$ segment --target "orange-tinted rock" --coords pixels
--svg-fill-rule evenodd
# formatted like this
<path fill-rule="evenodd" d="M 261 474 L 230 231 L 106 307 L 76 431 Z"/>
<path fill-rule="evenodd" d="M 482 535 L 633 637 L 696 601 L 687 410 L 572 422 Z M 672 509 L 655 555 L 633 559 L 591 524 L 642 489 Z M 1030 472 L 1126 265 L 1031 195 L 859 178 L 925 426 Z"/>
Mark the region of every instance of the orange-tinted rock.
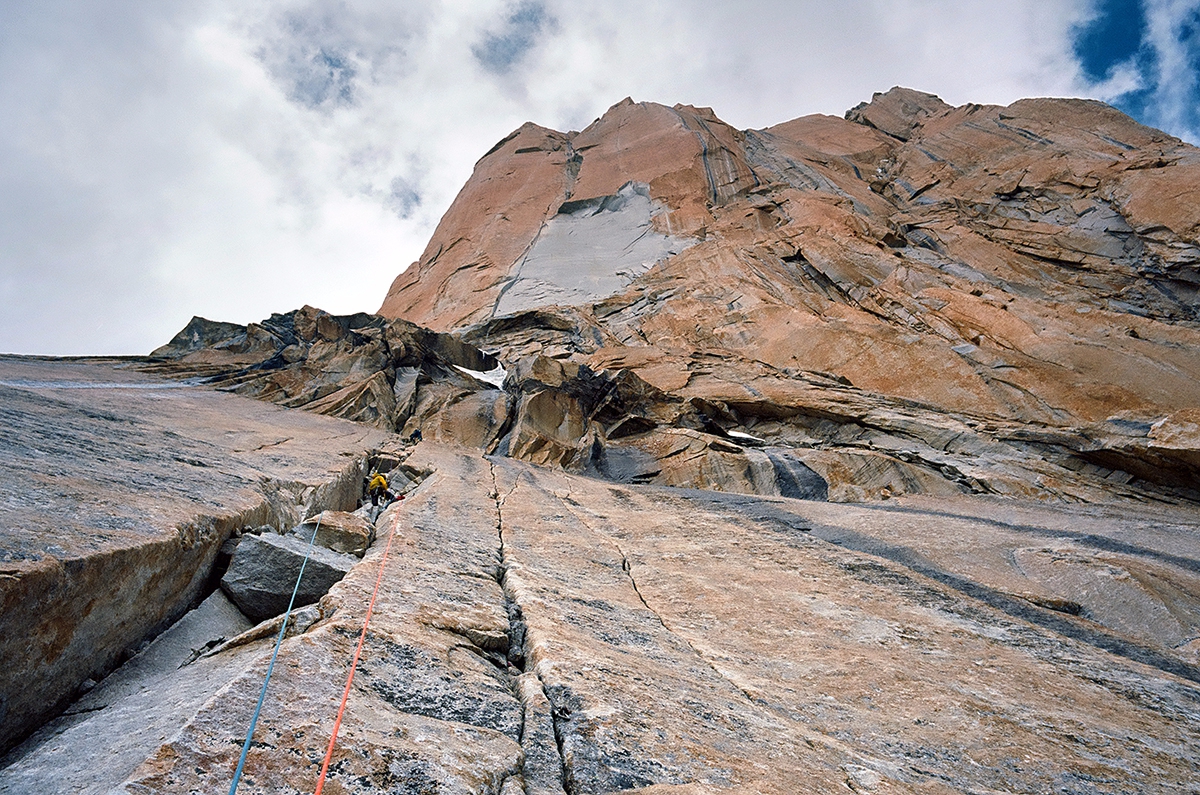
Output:
<path fill-rule="evenodd" d="M 293 529 L 292 534 L 304 540 L 312 539 L 312 543 L 326 548 L 334 552 L 352 554 L 361 558 L 374 539 L 374 526 L 364 518 L 353 513 L 327 510 L 311 517 Z"/>
<path fill-rule="evenodd" d="M 1010 499 L 906 498 L 897 505 L 848 505 L 614 484 L 426 442 L 404 464 L 432 475 L 380 518 L 380 537 L 395 539 L 386 560 L 380 541 L 320 602 L 304 610 L 273 658 L 276 631 L 262 624 L 183 668 L 131 683 L 101 683 L 79 711 L 54 722 L 19 749 L 0 777 L 0 791 L 209 792 L 227 789 L 271 659 L 276 660 L 238 792 L 310 791 L 316 784 L 369 600 L 377 596 L 327 778 L 326 792 L 656 792 L 785 794 L 866 791 L 907 793 L 1079 791 L 1111 794 L 1188 788 L 1198 767 L 1200 661 L 1195 649 L 1198 540 L 1194 512 L 1160 505 L 1051 506 Z"/>
<path fill-rule="evenodd" d="M 215 376 L 225 388 L 426 438 L 375 458 L 408 498 L 381 513 L 379 530 L 397 543 L 385 566 L 379 541 L 325 597 L 292 617 L 246 766 L 246 792 L 311 789 L 370 593 L 380 589 L 332 766 L 329 791 L 613 792 L 678 793 L 1185 791 L 1196 778 L 1200 660 L 1196 509 L 1200 481 L 1195 150 L 1091 101 L 1045 100 L 952 109 L 933 96 L 895 88 L 839 119 L 814 115 L 757 131 L 734 131 L 705 109 L 621 102 L 580 134 L 525 126 L 483 158 L 417 267 L 398 278 L 384 308 L 459 335 L 433 333 L 401 319 L 300 310 L 245 327 L 195 321 L 157 355 L 164 372 Z M 0 791 L 201 792 L 226 786 L 283 619 L 182 652 L 195 663 L 152 680 L 115 677 L 5 760 Z M 298 496 L 330 506 L 354 502 L 365 472 L 361 465 L 320 494 L 293 482 L 262 483 L 263 510 L 291 516 Z M 33 592 L 7 618 L 12 638 L 47 635 Z M 249 457 L 280 467 L 271 441 Z M 20 445 L 22 460 L 36 461 L 41 440 Z"/>
<path fill-rule="evenodd" d="M 773 495 L 817 494 L 838 501 L 963 492 L 1090 500 L 1139 495 L 1197 496 L 1200 456 L 1192 437 L 1165 443 L 1149 435 L 1153 422 L 1196 409 L 1200 362 L 1196 293 L 1200 252 L 1188 213 L 1198 151 L 1102 105 L 1082 100 L 1025 100 L 1008 107 L 950 106 L 927 94 L 895 88 L 838 118 L 811 115 L 761 130 L 737 131 L 704 108 L 621 101 L 581 133 L 557 133 L 526 124 L 481 159 L 418 265 L 401 276 L 382 309 L 443 329 L 460 327 L 461 339 L 369 315 L 339 318 L 308 308 L 239 330 L 195 321 L 158 354 L 260 398 L 613 479 Z M 503 390 L 462 369 L 487 358 L 469 343 L 496 352 L 509 372 Z"/>
<path fill-rule="evenodd" d="M 582 132 L 539 137 L 554 144 L 531 151 L 529 125 L 481 161 L 430 244 L 430 254 L 399 278 L 380 312 L 445 330 L 492 318 L 500 291 L 520 282 L 524 246 L 485 240 L 497 212 L 496 173 L 522 187 L 503 203 L 503 216 L 520 219 L 519 240 L 528 243 L 555 217 L 561 197 L 575 200 L 614 194 L 627 182 L 644 184 L 662 209 L 655 226 L 692 244 L 636 278 L 621 293 L 576 305 L 625 345 L 646 346 L 675 355 L 716 349 L 783 367 L 834 373 L 867 390 L 997 418 L 1065 424 L 1095 422 L 1124 409 L 1159 415 L 1193 407 L 1200 368 L 1198 318 L 1200 151 L 1093 100 L 1025 99 L 1006 108 L 974 105 L 953 108 L 930 95 L 898 87 L 849 112 L 847 120 L 811 115 L 759 131 L 735 131 L 706 109 L 622 101 Z M 585 357 L 609 342 L 584 339 L 569 352 Z M 468 285 L 447 274 L 485 272 Z M 672 366 L 656 358 L 656 373 L 667 374 Z"/>
<path fill-rule="evenodd" d="M 810 115 L 761 130 L 735 131 L 707 110 L 622 101 L 583 132 L 571 133 L 573 197 L 608 195 L 630 182 L 645 185 L 656 205 L 654 227 L 683 241 L 674 254 L 629 281 L 627 288 L 588 301 L 542 291 L 545 304 L 564 299 L 570 306 L 509 305 L 487 292 L 448 292 L 447 282 L 410 275 L 402 291 L 410 305 L 434 293 L 455 305 L 457 316 L 412 312 L 405 317 L 443 329 L 460 325 L 468 339 L 496 351 L 511 369 L 527 356 L 546 355 L 603 370 L 626 370 L 662 391 L 660 402 L 702 401 L 690 418 L 635 415 L 585 422 L 570 456 L 559 437 L 554 460 L 605 469 L 595 444 L 610 445 L 617 471 L 661 482 L 776 493 L 741 454 L 681 453 L 666 428 L 757 434 L 759 423 L 770 422 L 767 444 L 789 449 L 819 445 L 804 461 L 826 476 L 831 499 L 854 499 L 942 489 L 936 477 L 968 490 L 1093 499 L 1138 480 L 1194 489 L 1196 443 L 1160 444 L 1146 434 L 1114 434 L 1101 425 L 1119 414 L 1147 428 L 1161 417 L 1197 409 L 1200 378 L 1200 196 L 1200 151 L 1094 100 L 1026 99 L 1007 107 L 971 105 L 953 108 L 933 96 L 898 87 L 838 118 Z M 947 461 L 945 450 L 890 447 L 867 454 L 843 447 L 863 415 L 906 416 L 912 403 L 931 413 L 919 422 L 930 428 L 938 412 L 996 455 L 984 460 L 975 451 Z M 509 291 L 522 290 L 524 254 L 490 259 Z M 487 180 L 471 179 L 451 213 L 461 219 L 487 190 Z M 498 150 L 481 161 L 480 173 L 523 162 Z M 824 374 L 861 390 L 853 399 L 810 379 Z M 1030 424 L 1063 429 L 1031 443 L 1019 428 Z M 470 234 L 471 223 L 460 232 L 443 225 L 434 239 Z M 551 211 L 536 223 L 548 230 L 562 217 Z M 738 383 L 755 383 L 758 395 L 739 395 Z M 760 364 L 774 368 L 760 390 Z M 622 245 L 610 240 L 615 269 Z M 394 312 L 395 290 L 382 311 Z M 710 464 L 731 454 L 729 467 Z"/>
<path fill-rule="evenodd" d="M 623 100 L 580 134 L 561 134 L 528 124 L 500 143 L 479 162 L 472 177 L 444 217 L 418 264 L 396 278 L 379 313 L 389 317 L 422 318 L 419 324 L 443 331 L 488 319 L 520 263 L 544 227 L 568 201 L 573 203 L 615 195 L 629 182 L 647 185 L 650 198 L 656 201 L 686 197 L 686 201 L 668 201 L 669 211 L 654 223 L 664 235 L 694 235 L 701 232 L 708 218 L 707 205 L 726 202 L 758 182 L 741 151 L 741 134 L 716 119 L 711 110 Z M 445 286 L 437 296 L 426 289 L 434 282 Z"/>
<path fill-rule="evenodd" d="M 846 113 L 847 119 L 867 125 L 906 142 L 925 118 L 940 116 L 953 108 L 934 96 L 902 87 L 895 87 L 886 93 L 876 93 L 870 103 L 862 103 Z"/>
<path fill-rule="evenodd" d="M 528 123 L 502 141 L 477 163 L 475 172 L 441 222 L 416 267 L 404 272 L 393 282 L 381 313 L 391 317 L 424 317 L 422 324 L 442 331 L 483 318 L 485 310 L 493 304 L 510 267 L 532 243 L 543 221 L 569 197 L 573 162 L 568 136 Z M 427 285 L 435 282 L 446 285 L 441 294 L 413 288 L 418 283 Z M 460 296 L 471 293 L 486 300 L 463 305 Z"/>

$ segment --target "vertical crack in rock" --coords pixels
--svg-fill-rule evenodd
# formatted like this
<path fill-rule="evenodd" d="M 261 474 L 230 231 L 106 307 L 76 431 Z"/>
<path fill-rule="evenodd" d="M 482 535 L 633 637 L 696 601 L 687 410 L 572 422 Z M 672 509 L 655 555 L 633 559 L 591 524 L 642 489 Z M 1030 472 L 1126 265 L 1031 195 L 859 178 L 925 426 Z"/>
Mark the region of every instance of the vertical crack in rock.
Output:
<path fill-rule="evenodd" d="M 762 701 L 730 678 L 717 667 L 715 663 L 702 652 L 687 638 L 676 632 L 657 610 L 650 605 L 640 590 L 632 570 L 632 565 L 627 554 L 616 540 L 605 534 L 596 533 L 603 536 L 610 543 L 620 556 L 622 561 L 622 568 L 629 580 L 631 586 L 640 601 L 666 631 L 683 643 L 719 677 L 743 695 L 749 702 L 762 706 L 766 706 Z M 576 514 L 578 519 L 595 532 L 582 517 Z"/>
<path fill-rule="evenodd" d="M 568 140 L 566 144 L 568 155 L 565 165 L 565 172 L 566 184 L 564 190 L 564 202 L 570 201 L 574 192 L 575 185 L 583 163 L 583 154 L 574 148 L 572 142 Z"/>
<path fill-rule="evenodd" d="M 627 575 L 634 591 L 637 596 L 646 609 L 653 613 L 661 625 L 670 632 L 672 631 L 660 614 L 653 608 L 649 604 L 642 593 L 632 572 L 632 567 L 630 562 L 628 556 L 618 543 L 610 539 L 610 543 L 616 548 L 622 559 L 622 569 Z"/>
<path fill-rule="evenodd" d="M 762 705 L 761 699 L 757 699 L 749 692 L 728 677 L 704 654 L 687 638 L 674 630 L 658 611 L 650 605 L 641 591 L 632 570 L 632 565 L 627 554 L 618 542 L 610 535 L 597 529 L 582 515 L 569 504 L 564 502 L 562 506 L 592 533 L 608 542 L 616 551 L 622 562 L 622 569 L 626 575 L 633 590 L 639 600 L 665 630 L 685 645 L 719 677 L 739 692 L 751 703 Z"/>
<path fill-rule="evenodd" d="M 489 463 L 492 485 L 491 495 L 496 503 L 496 521 L 499 561 L 497 579 L 503 590 L 510 629 L 507 656 L 514 692 L 522 706 L 522 721 L 520 741 L 524 754 L 521 769 L 525 795 L 573 795 L 563 745 L 562 731 L 558 724 L 556 708 L 550 702 L 544 684 L 536 672 L 526 672 L 525 641 L 525 623 L 521 607 L 508 581 L 508 566 L 504 537 L 503 504 L 516 488 L 516 483 L 507 495 L 500 497 L 494 464 Z"/>
<path fill-rule="evenodd" d="M 173 535 L 124 548 L 116 547 L 70 560 L 61 570 L 70 579 L 57 587 L 59 624 L 92 639 L 88 646 L 70 654 L 72 666 L 89 665 L 91 682 L 84 691 L 66 668 L 58 669 L 41 663 L 42 684 L 24 685 L 25 698 L 37 699 L 50 723 L 26 724 L 26 745 L 0 755 L 0 793 L 108 791 L 192 720 L 216 694 L 222 677 L 239 677 L 255 663 L 257 651 L 239 652 L 252 641 L 276 635 L 284 619 L 281 615 L 255 626 L 216 588 L 220 575 L 213 576 L 221 545 L 238 532 L 251 528 L 288 529 L 312 514 L 348 508 L 356 500 L 368 458 L 357 451 L 350 460 L 319 476 L 290 481 L 253 466 L 260 475 L 241 506 L 218 514 L 197 513 L 175 525 Z M 107 636 L 97 636 L 86 620 L 111 622 L 115 631 L 133 632 L 155 615 L 164 616 L 125 646 L 113 666 L 94 660 L 106 652 Z M 305 632 L 322 617 L 319 604 L 294 609 L 288 627 L 288 638 Z M 47 713 L 65 684 L 73 701 L 57 719 Z M 36 650 L 26 639 L 37 634 L 36 623 L 17 633 L 24 645 Z M 118 596 L 99 597 L 100 590 L 86 587 L 98 581 Z M 11 669 L 26 670 L 18 658 Z M 0 688 L 10 699 L 17 690 Z M 235 470 L 229 477 L 250 480 Z M 78 605 L 90 599 L 92 606 L 84 609 Z M 4 618 L 21 618 L 11 610 Z"/>
<path fill-rule="evenodd" d="M 712 139 L 720 144 L 720 140 L 713 131 L 708 122 L 699 116 L 693 117 L 697 123 Z M 751 176 L 754 180 L 754 187 L 760 187 L 763 183 L 754 168 L 752 163 L 747 159 L 746 164 Z M 728 164 L 728 153 L 726 156 Z"/>

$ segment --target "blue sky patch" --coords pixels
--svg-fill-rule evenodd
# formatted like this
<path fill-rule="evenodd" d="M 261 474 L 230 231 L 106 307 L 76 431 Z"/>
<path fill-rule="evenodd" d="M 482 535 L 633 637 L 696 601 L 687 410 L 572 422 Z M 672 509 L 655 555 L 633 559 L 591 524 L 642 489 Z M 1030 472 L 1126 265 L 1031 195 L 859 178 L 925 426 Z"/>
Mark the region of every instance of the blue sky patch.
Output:
<path fill-rule="evenodd" d="M 526 2 L 520 4 L 509 16 L 500 32 L 488 32 L 481 42 L 472 47 L 472 53 L 480 64 L 490 72 L 501 74 L 509 72 L 535 44 L 536 38 L 548 21 L 545 7 L 541 2 Z"/>
<path fill-rule="evenodd" d="M 1113 68 L 1128 61 L 1142 51 L 1147 22 L 1140 0 L 1101 0 L 1096 17 L 1080 30 L 1074 48 L 1086 75 L 1093 81 L 1099 82 L 1110 76 Z"/>
<path fill-rule="evenodd" d="M 409 180 L 401 176 L 397 176 L 392 180 L 387 197 L 383 204 L 399 218 L 404 219 L 411 217 L 420 204 L 422 197 L 420 193 Z"/>
<path fill-rule="evenodd" d="M 1177 3 L 1157 3 L 1146 0 L 1096 0 L 1094 17 L 1076 31 L 1073 49 L 1084 74 L 1107 98 L 1111 104 L 1141 122 L 1195 142 L 1200 138 L 1200 0 L 1193 0 Z"/>
<path fill-rule="evenodd" d="M 357 71 L 351 52 L 341 41 L 335 26 L 329 20 L 320 18 L 310 19 L 292 13 L 285 18 L 281 36 L 267 43 L 256 54 L 284 90 L 289 99 L 310 108 L 352 105 L 354 100 Z"/>
<path fill-rule="evenodd" d="M 356 70 L 346 54 L 321 48 L 304 63 L 294 64 L 292 97 L 312 107 L 328 103 L 339 104 L 350 104 L 354 97 L 354 81 Z"/>

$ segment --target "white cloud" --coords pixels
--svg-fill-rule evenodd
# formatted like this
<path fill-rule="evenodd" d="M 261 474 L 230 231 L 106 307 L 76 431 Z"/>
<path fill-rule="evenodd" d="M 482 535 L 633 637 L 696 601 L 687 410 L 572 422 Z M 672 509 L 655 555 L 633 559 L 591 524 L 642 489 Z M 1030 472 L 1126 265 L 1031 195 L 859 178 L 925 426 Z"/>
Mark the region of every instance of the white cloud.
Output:
<path fill-rule="evenodd" d="M 1130 93 L 1141 90 L 1145 87 L 1146 80 L 1139 67 L 1135 56 L 1110 68 L 1105 79 L 1093 85 L 1091 91 L 1095 98 L 1110 102 Z"/>
<path fill-rule="evenodd" d="M 1196 69 L 1200 59 L 1200 0 L 1144 0 L 1147 23 L 1146 41 L 1155 53 L 1152 83 L 1154 87 L 1153 112 L 1159 125 L 1190 141 L 1200 142 L 1200 111 L 1197 106 L 1200 101 L 1200 85 Z M 1191 29 L 1190 41 L 1182 35 L 1190 23 Z"/>
<path fill-rule="evenodd" d="M 1026 95 L 1092 95 L 1072 57 L 1072 27 L 1088 14 L 1088 0 L 986 2 L 931 0 L 689 2 L 580 4 L 566 0 L 424 0 L 399 4 L 382 0 L 276 0 L 252 6 L 225 0 L 135 0 L 101 11 L 83 0 L 47 0 L 24 8 L 0 6 L 0 115 L 8 120 L 0 136 L 0 351 L 62 353 L 141 353 L 166 340 L 194 314 L 243 323 L 308 303 L 339 312 L 377 309 L 392 278 L 418 256 L 441 215 L 487 148 L 527 119 L 559 129 L 580 129 L 621 98 L 707 105 L 737 127 L 761 127 L 811 112 L 839 113 L 896 83 L 934 92 L 949 102 L 1010 102 Z"/>

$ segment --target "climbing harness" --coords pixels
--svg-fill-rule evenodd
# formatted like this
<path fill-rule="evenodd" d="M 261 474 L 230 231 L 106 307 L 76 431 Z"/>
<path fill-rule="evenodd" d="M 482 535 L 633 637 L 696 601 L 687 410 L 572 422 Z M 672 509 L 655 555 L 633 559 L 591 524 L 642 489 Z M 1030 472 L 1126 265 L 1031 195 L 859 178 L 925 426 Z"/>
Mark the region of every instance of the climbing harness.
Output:
<path fill-rule="evenodd" d="M 246 736 L 239 759 L 229 791 L 229 795 L 235 795 L 238 787 L 257 722 L 259 718 L 275 662 L 285 633 L 296 596 L 320 526 L 319 514 L 306 551 L 288 607 L 283 620 L 266 675 Z"/>
<path fill-rule="evenodd" d="M 314 795 L 321 795 L 347 703 L 356 669 L 365 639 L 388 556 L 395 534 L 397 522 L 393 522 L 388 541 L 383 553 L 373 591 L 368 606 L 362 629 L 354 654 L 326 754 L 324 758 Z"/>

